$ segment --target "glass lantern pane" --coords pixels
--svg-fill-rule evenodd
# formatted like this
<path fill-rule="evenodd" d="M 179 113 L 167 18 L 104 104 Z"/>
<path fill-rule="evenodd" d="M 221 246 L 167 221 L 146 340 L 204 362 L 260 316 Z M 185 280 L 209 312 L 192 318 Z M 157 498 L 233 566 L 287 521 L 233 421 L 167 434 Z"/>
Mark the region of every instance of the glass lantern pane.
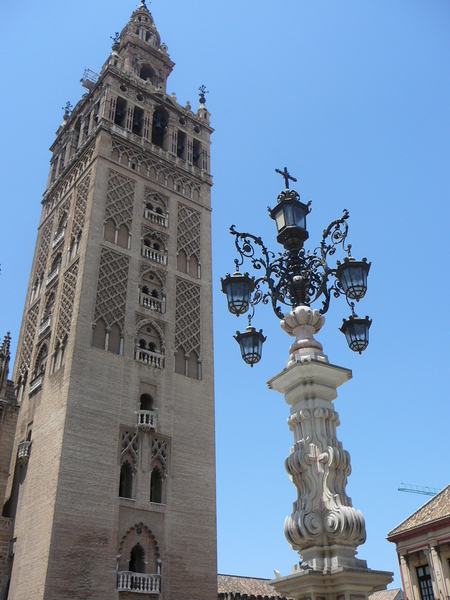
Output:
<path fill-rule="evenodd" d="M 276 224 L 278 232 L 285 227 L 285 218 L 284 211 L 281 209 L 280 209 L 276 216 Z"/>
<path fill-rule="evenodd" d="M 226 286 L 228 306 L 230 311 L 234 314 L 243 314 L 248 310 L 250 293 L 248 282 L 243 281 L 238 282 L 232 282 Z"/>
<path fill-rule="evenodd" d="M 302 229 L 306 229 L 306 216 L 304 210 L 300 207 L 295 205 L 294 209 L 295 221 L 295 225 L 300 228 Z"/>

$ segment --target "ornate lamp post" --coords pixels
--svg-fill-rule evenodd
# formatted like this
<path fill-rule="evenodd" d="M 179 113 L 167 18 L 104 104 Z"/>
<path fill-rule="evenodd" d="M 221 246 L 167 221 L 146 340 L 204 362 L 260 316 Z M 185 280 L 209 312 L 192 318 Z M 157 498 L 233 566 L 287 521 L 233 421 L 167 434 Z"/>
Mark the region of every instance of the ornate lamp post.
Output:
<path fill-rule="evenodd" d="M 351 255 L 351 245 L 346 243 L 347 238 L 349 213 L 345 209 L 342 217 L 332 222 L 324 231 L 319 245 L 312 251 L 306 251 L 303 246 L 309 236 L 306 226 L 306 216 L 310 213 L 310 203 L 304 204 L 295 190 L 289 189 L 289 181 L 296 181 L 284 167 L 283 171 L 276 169 L 285 179 L 286 189 L 279 194 L 277 204 L 273 209 L 269 209 L 270 217 L 275 220 L 277 228 L 277 241 L 284 246 L 284 252 L 277 255 L 267 249 L 261 238 L 249 233 L 241 233 L 232 225 L 230 231 L 235 237 L 235 244 L 240 258 L 235 258 L 236 272 L 221 279 L 223 292 L 227 295 L 228 307 L 231 313 L 237 316 L 244 314 L 251 308 L 249 327 L 244 333 L 237 332 L 235 339 L 240 343 L 243 360 L 252 366 L 260 360 L 262 344 L 265 340 L 262 331 L 258 332 L 250 326 L 255 306 L 259 303 L 267 304 L 271 302 L 273 310 L 284 326 L 285 317 L 280 305 L 286 305 L 293 308 L 306 307 L 321 299 L 322 305 L 318 312 L 322 315 L 328 311 L 331 296 L 344 296 L 351 309 L 351 315 L 345 319 L 341 328 L 351 349 L 360 353 L 367 347 L 371 321 L 369 317 L 361 318 L 354 313 L 355 303 L 363 298 L 367 289 L 367 278 L 371 265 L 365 258 L 358 262 Z M 239 269 L 247 258 L 255 270 L 262 274 L 257 278 L 249 277 L 248 273 L 241 274 Z M 338 261 L 333 267 L 328 264 L 330 257 L 334 256 L 339 245 L 347 255 L 342 262 Z M 250 354 L 244 351 L 244 345 L 250 345 L 256 350 Z"/>
<path fill-rule="evenodd" d="M 339 329 L 344 333 L 350 348 L 360 353 L 367 347 L 370 319 L 357 317 L 354 304 L 363 298 L 367 289 L 367 276 L 371 265 L 365 259 L 358 261 L 351 256 L 351 247 L 347 240 L 349 211 L 325 228 L 319 245 L 312 251 L 306 251 L 303 246 L 308 237 L 306 218 L 310 210 L 310 203 L 303 205 L 297 192 L 289 189 L 289 181 L 296 181 L 285 169 L 279 172 L 285 178 L 286 188 L 278 197 L 278 204 L 269 211 L 277 226 L 277 239 L 284 247 L 284 252 L 277 255 L 267 249 L 260 237 L 231 228 L 239 256 L 235 261 L 236 272 L 222 279 L 222 290 L 226 294 L 230 312 L 238 316 L 249 311 L 249 325 L 245 332 L 236 334 L 244 361 L 252 366 L 260 360 L 265 336 L 250 325 L 256 305 L 270 303 L 284 330 L 295 338 L 286 367 L 268 381 L 269 388 L 283 393 L 290 410 L 288 424 L 294 436 L 294 444 L 284 464 L 298 492 L 292 514 L 285 519 L 285 534 L 289 543 L 301 556 L 300 562 L 293 567 L 290 575 L 282 577 L 276 571 L 276 579 L 271 582 L 280 596 L 301 600 L 367 600 L 373 592 L 384 589 L 392 580 L 392 573 L 368 569 L 366 561 L 356 558 L 357 547 L 366 540 L 364 516 L 354 507 L 346 492 L 347 478 L 351 473 L 350 456 L 336 436 L 339 419 L 333 403 L 337 396 L 337 388 L 352 377 L 351 370 L 329 363 L 322 346 L 314 337 L 324 324 L 331 297 L 344 296 L 352 312 Z M 258 276 L 252 277 L 238 270 L 248 260 Z M 332 267 L 330 260 L 340 247 L 347 256 Z M 322 301 L 320 309 L 311 309 L 311 303 Z M 282 304 L 291 308 L 285 314 L 282 309 Z"/>

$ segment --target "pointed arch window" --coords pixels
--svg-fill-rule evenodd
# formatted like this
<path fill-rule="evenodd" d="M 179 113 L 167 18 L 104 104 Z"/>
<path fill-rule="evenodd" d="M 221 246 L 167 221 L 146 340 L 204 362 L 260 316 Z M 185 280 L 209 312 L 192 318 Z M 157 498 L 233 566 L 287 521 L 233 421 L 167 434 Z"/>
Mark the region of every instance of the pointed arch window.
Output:
<path fill-rule="evenodd" d="M 122 463 L 120 471 L 119 497 L 126 498 L 133 498 L 133 469 L 130 463 L 127 460 Z"/>
<path fill-rule="evenodd" d="M 160 468 L 156 466 L 152 469 L 150 480 L 150 502 L 159 504 L 163 503 L 163 476 Z"/>

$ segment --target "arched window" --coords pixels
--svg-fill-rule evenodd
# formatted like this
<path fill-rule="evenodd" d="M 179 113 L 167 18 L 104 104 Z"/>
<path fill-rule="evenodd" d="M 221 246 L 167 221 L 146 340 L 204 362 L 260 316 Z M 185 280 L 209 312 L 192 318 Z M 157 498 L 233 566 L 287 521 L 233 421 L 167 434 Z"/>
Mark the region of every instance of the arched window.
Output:
<path fill-rule="evenodd" d="M 150 502 L 162 504 L 163 478 L 160 469 L 156 466 L 152 471 L 150 479 Z"/>
<path fill-rule="evenodd" d="M 116 228 L 113 219 L 109 219 L 105 222 L 104 227 L 104 239 L 112 243 L 115 243 L 115 236 Z"/>
<path fill-rule="evenodd" d="M 35 368 L 35 374 L 38 375 L 44 372 L 45 372 L 45 370 L 48 354 L 48 348 L 46 344 L 43 344 L 40 349 L 36 359 Z"/>
<path fill-rule="evenodd" d="M 133 471 L 132 467 L 128 461 L 125 461 L 121 466 L 120 474 L 119 497 L 126 498 L 132 498 L 133 484 Z"/>
<path fill-rule="evenodd" d="M 47 302 L 46 303 L 43 317 L 43 321 L 46 319 L 52 314 L 55 301 L 55 294 L 52 292 L 48 298 Z"/>
<path fill-rule="evenodd" d="M 187 273 L 187 258 L 185 253 L 182 249 L 178 252 L 177 259 L 177 270 L 183 273 Z"/>
<path fill-rule="evenodd" d="M 164 147 L 164 141 L 169 119 L 167 112 L 161 107 L 157 107 L 154 112 L 153 116 L 152 129 L 152 143 L 160 147 Z"/>
<path fill-rule="evenodd" d="M 115 111 L 114 122 L 116 125 L 123 126 L 123 123 L 125 119 L 126 112 L 126 108 L 127 104 L 125 99 L 118 96 Z"/>
<path fill-rule="evenodd" d="M 129 567 L 128 569 L 130 572 L 145 573 L 145 554 L 144 550 L 138 542 L 132 549 L 130 554 Z"/>
<path fill-rule="evenodd" d="M 196 352 L 192 350 L 187 360 L 187 367 L 188 365 L 187 372 L 189 377 L 194 379 L 198 379 L 198 357 Z"/>
<path fill-rule="evenodd" d="M 51 270 L 52 273 L 54 271 L 60 266 L 62 257 L 61 253 L 58 253 L 56 257 L 54 259 L 52 263 Z"/>
<path fill-rule="evenodd" d="M 157 368 L 164 368 L 164 351 L 162 347 L 163 343 L 156 329 L 155 329 L 148 324 L 140 328 L 137 334 L 135 350 L 135 359 L 141 362 Z"/>
<path fill-rule="evenodd" d="M 186 363 L 185 352 L 183 348 L 179 347 L 175 353 L 175 372 L 184 375 L 186 375 Z"/>
<path fill-rule="evenodd" d="M 129 232 L 128 227 L 124 224 L 122 224 L 119 228 L 117 238 L 117 245 L 118 245 L 123 248 L 127 249 L 128 248 L 129 238 Z"/>
<path fill-rule="evenodd" d="M 96 323 L 93 333 L 93 338 L 92 345 L 98 348 L 105 349 L 106 325 L 103 319 L 99 319 Z"/>
<path fill-rule="evenodd" d="M 145 81 L 150 80 L 153 84 L 155 76 L 155 72 L 153 70 L 149 65 L 143 64 L 140 69 L 140 73 L 139 74 L 140 78 L 144 80 Z"/>
<path fill-rule="evenodd" d="M 109 337 L 108 350 L 115 354 L 120 354 L 121 338 L 120 329 L 117 323 L 113 324 L 110 330 Z"/>
<path fill-rule="evenodd" d="M 198 278 L 199 276 L 199 271 L 197 258 L 195 255 L 191 255 L 189 261 L 189 274 L 191 277 Z"/>
<path fill-rule="evenodd" d="M 153 410 L 153 404 L 154 404 L 152 396 L 148 394 L 142 394 L 140 398 L 140 410 L 150 411 Z"/>

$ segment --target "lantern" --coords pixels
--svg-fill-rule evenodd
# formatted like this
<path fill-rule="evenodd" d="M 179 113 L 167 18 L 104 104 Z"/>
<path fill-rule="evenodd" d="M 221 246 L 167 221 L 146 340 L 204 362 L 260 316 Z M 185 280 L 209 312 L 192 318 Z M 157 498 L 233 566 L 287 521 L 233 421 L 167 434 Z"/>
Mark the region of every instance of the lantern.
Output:
<path fill-rule="evenodd" d="M 340 283 L 344 292 L 348 299 L 358 301 L 363 298 L 367 290 L 367 278 L 371 264 L 367 262 L 366 257 L 361 261 L 357 261 L 352 257 L 345 258 L 343 264 L 338 261 L 337 265 L 336 276 Z"/>
<path fill-rule="evenodd" d="M 249 306 L 251 293 L 253 292 L 255 285 L 254 277 L 249 277 L 248 273 L 241 274 L 240 272 L 236 271 L 232 276 L 227 272 L 225 279 L 221 278 L 222 290 L 227 296 L 228 308 L 231 313 L 237 316 L 247 313 Z"/>
<path fill-rule="evenodd" d="M 262 334 L 262 330 L 258 331 L 253 327 L 250 324 L 243 333 L 237 331 L 234 337 L 238 343 L 239 343 L 243 360 L 252 367 L 260 361 L 262 353 L 262 345 L 267 338 Z"/>
<path fill-rule="evenodd" d="M 301 203 L 299 194 L 293 190 L 287 190 L 280 193 L 278 197 L 278 202 L 274 209 L 269 209 L 271 218 L 275 220 L 278 232 L 277 241 L 283 245 L 287 249 L 291 249 L 301 248 L 309 236 L 306 227 L 306 215 L 310 212 L 309 205 Z"/>
<path fill-rule="evenodd" d="M 367 348 L 369 341 L 369 329 L 372 322 L 367 315 L 365 318 L 359 318 L 356 314 L 352 314 L 348 319 L 344 319 L 340 331 L 345 335 L 348 345 L 351 350 L 359 353 L 360 354 Z"/>

